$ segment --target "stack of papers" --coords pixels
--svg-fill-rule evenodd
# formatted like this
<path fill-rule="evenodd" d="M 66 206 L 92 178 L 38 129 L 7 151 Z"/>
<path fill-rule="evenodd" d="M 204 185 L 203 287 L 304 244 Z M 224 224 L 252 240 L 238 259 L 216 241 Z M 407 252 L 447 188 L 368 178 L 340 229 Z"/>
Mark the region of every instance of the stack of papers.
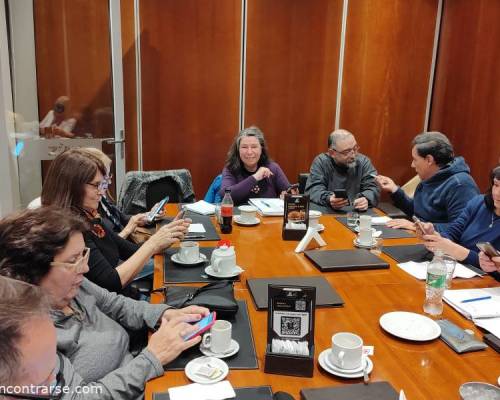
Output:
<path fill-rule="evenodd" d="M 199 202 L 189 204 L 185 204 L 184 207 L 186 209 L 193 212 L 204 215 L 210 215 L 215 213 L 215 205 L 209 203 L 203 200 L 197 201 Z"/>
<path fill-rule="evenodd" d="M 381 216 L 383 217 L 372 217 L 372 225 L 384 225 L 388 222 L 392 220 L 390 217 L 386 216 Z"/>
<path fill-rule="evenodd" d="M 428 262 L 418 262 L 410 261 L 403 263 L 398 263 L 397 265 L 406 272 L 411 275 L 420 280 L 426 280 Z M 457 262 L 456 265 L 453 276 L 453 278 L 462 278 L 466 279 L 481 275 Z"/>
<path fill-rule="evenodd" d="M 267 216 L 284 216 L 284 200 L 277 198 L 249 198 L 249 203 L 256 207 L 260 215 Z"/>
<path fill-rule="evenodd" d="M 494 288 L 469 289 L 457 290 L 446 290 L 444 294 L 443 299 L 452 307 L 467 318 L 472 319 L 475 324 L 487 330 L 500 338 L 500 287 Z"/>

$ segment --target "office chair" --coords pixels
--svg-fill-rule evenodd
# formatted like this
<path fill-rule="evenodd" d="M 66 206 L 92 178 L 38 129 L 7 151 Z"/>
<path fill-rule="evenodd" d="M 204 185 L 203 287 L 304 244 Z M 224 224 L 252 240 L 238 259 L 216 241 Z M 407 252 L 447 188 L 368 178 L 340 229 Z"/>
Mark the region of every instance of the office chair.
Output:
<path fill-rule="evenodd" d="M 308 173 L 299 173 L 298 177 L 299 191 L 300 194 L 304 194 L 305 190 L 306 183 L 308 178 L 310 174 Z"/>

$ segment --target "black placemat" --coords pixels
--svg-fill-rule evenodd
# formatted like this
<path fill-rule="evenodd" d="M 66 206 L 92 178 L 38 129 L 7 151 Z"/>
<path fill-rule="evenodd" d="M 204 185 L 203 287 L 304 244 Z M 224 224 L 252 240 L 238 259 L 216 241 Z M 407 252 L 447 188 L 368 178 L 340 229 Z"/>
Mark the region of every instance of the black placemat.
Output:
<path fill-rule="evenodd" d="M 235 400 L 273 400 L 273 395 L 272 390 L 270 386 L 259 386 L 257 387 L 252 387 L 234 388 L 236 395 Z M 169 392 L 163 393 L 153 393 L 153 400 L 170 400 Z"/>
<path fill-rule="evenodd" d="M 373 228 L 382 232 L 381 237 L 385 239 L 408 238 L 415 237 L 415 234 L 402 229 L 396 229 L 390 228 L 384 225 L 373 225 Z M 353 227 L 348 226 L 347 221 L 347 217 L 336 217 L 337 220 L 350 230 L 355 233 L 357 233 Z"/>
<path fill-rule="evenodd" d="M 382 202 L 378 203 L 377 208 L 382 211 L 388 216 L 392 218 L 407 218 L 407 215 L 400 209 L 395 206 L 391 203 L 387 202 Z"/>
<path fill-rule="evenodd" d="M 410 261 L 421 262 L 426 261 L 430 261 L 433 257 L 433 253 L 428 251 L 423 244 L 417 244 L 413 245 L 387 246 L 383 247 L 382 251 L 389 256 L 395 260 L 399 263 L 402 263 Z"/>
<path fill-rule="evenodd" d="M 367 384 L 361 383 L 334 387 L 330 387 L 307 389 L 300 390 L 301 400 L 329 400 L 333 399 L 338 400 L 399 400 L 399 395 L 389 382 L 383 381 L 381 382 L 374 382 Z"/>
<path fill-rule="evenodd" d="M 233 320 L 229 320 L 232 324 L 232 338 L 236 340 L 240 346 L 239 352 L 235 355 L 224 360 L 228 365 L 230 369 L 258 369 L 258 364 L 249 316 L 246 300 L 238 300 L 239 309 Z M 189 361 L 195 358 L 203 356 L 198 345 L 183 352 L 173 361 L 164 367 L 165 370 L 183 370 Z"/>
<path fill-rule="evenodd" d="M 207 261 L 194 265 L 182 265 L 175 263 L 170 259 L 172 255 L 178 252 L 179 248 L 169 248 L 164 253 L 164 283 L 197 283 L 214 282 L 223 279 L 210 276 L 205 273 L 205 269 L 210 263 L 211 254 L 216 247 L 200 247 L 200 253 L 204 254 L 207 258 Z M 225 280 L 240 281 L 240 275 L 233 278 L 223 278 Z"/>
<path fill-rule="evenodd" d="M 365 211 L 361 211 L 355 210 L 352 206 L 348 206 L 337 210 L 330 207 L 324 206 L 311 202 L 310 203 L 310 210 L 314 210 L 322 212 L 323 214 L 338 215 L 345 215 L 349 212 L 354 211 L 358 212 L 361 215 L 365 215 L 378 216 L 374 208 L 369 208 Z"/>
<path fill-rule="evenodd" d="M 203 224 L 206 232 L 204 233 L 189 233 L 192 235 L 201 235 L 204 237 L 198 237 L 190 239 L 189 237 L 184 240 L 205 241 L 216 241 L 220 240 L 220 237 L 216 230 L 216 229 L 211 220 L 210 216 L 206 216 L 187 211 L 185 217 L 192 219 L 192 223 L 199 223 Z M 162 226 L 169 223 L 171 220 L 166 219 L 162 221 L 161 220 L 160 225 Z"/>
<path fill-rule="evenodd" d="M 313 277 L 287 277 L 269 278 L 247 279 L 247 285 L 250 291 L 255 305 L 258 310 L 268 309 L 268 285 L 271 284 L 287 285 L 314 286 L 316 289 L 316 306 L 339 307 L 343 306 L 344 302 L 340 296 L 324 277 L 318 276 Z"/>
<path fill-rule="evenodd" d="M 345 271 L 349 271 L 371 269 L 387 269 L 391 266 L 386 261 L 373 254 L 369 251 L 365 249 L 349 249 L 347 250 L 313 250 L 305 251 L 304 254 L 320 271 L 324 272 Z"/>

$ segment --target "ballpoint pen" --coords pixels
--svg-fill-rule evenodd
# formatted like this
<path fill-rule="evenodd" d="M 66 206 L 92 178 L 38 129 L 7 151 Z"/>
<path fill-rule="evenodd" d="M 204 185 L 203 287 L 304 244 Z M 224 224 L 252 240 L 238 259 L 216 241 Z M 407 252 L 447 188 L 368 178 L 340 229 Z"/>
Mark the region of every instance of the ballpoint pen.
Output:
<path fill-rule="evenodd" d="M 271 208 L 273 207 L 268 203 L 264 201 L 262 201 L 262 202 L 266 207 Z"/>
<path fill-rule="evenodd" d="M 466 303 L 478 301 L 490 299 L 493 297 L 491 296 L 483 296 L 481 297 L 473 298 L 462 300 L 461 303 Z"/>

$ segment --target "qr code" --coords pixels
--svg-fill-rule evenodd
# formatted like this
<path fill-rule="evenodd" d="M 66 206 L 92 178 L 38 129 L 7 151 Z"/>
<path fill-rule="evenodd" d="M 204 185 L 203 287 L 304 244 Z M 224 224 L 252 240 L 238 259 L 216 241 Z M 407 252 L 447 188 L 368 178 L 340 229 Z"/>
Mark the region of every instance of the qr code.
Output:
<path fill-rule="evenodd" d="M 306 309 L 306 301 L 302 300 L 297 300 L 295 303 L 295 310 L 298 311 L 305 311 Z"/>
<path fill-rule="evenodd" d="M 281 335 L 286 336 L 286 335 L 299 336 L 301 333 L 301 318 L 299 317 L 290 317 L 285 316 L 281 317 Z"/>

